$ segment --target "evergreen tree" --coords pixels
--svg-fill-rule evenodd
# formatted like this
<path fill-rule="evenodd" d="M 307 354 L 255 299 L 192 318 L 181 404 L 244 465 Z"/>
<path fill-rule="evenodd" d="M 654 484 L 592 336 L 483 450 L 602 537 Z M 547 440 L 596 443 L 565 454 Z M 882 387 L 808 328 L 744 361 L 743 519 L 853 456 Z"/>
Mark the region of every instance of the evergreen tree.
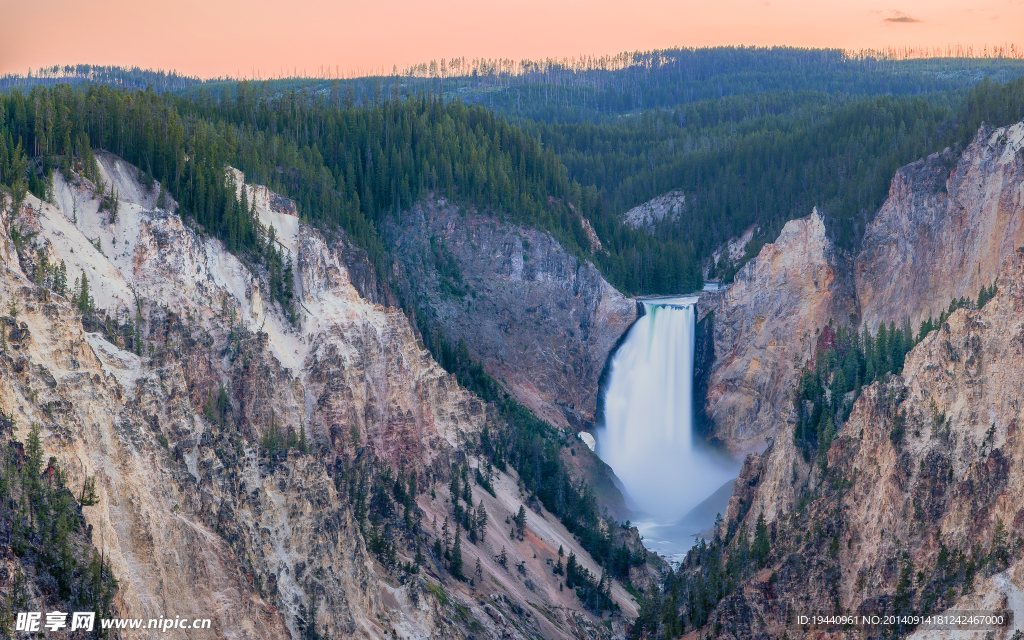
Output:
<path fill-rule="evenodd" d="M 875 339 L 875 368 L 878 378 L 891 371 L 889 360 L 889 348 L 888 333 L 884 322 L 879 324 L 879 326 Z"/>
<path fill-rule="evenodd" d="M 468 467 L 463 466 L 463 480 L 462 497 L 468 508 L 472 508 L 472 494 L 471 487 L 468 475 Z"/>
<path fill-rule="evenodd" d="M 450 537 L 449 520 L 447 516 L 446 516 L 443 523 L 442 532 L 442 539 L 444 544 L 445 556 L 449 555 L 449 548 L 451 541 Z"/>
<path fill-rule="evenodd" d="M 459 476 L 457 472 L 453 472 L 449 489 L 452 503 L 453 506 L 458 505 L 461 494 Z"/>
<path fill-rule="evenodd" d="M 766 560 L 770 552 L 770 544 L 766 522 L 763 513 L 759 513 L 755 529 L 755 536 L 751 551 L 751 555 L 757 560 L 759 566 L 764 566 Z"/>
<path fill-rule="evenodd" d="M 75 287 L 76 293 L 73 297 L 72 302 L 76 304 L 80 312 L 84 314 L 92 313 L 94 306 L 94 302 L 91 293 L 87 275 L 83 272 L 80 279 L 76 279 Z"/>
<path fill-rule="evenodd" d="M 527 517 L 525 509 L 522 504 L 517 514 L 514 518 L 515 532 L 519 540 L 523 540 L 524 538 L 527 521 Z"/>
<path fill-rule="evenodd" d="M 461 549 L 461 528 L 457 523 L 454 539 L 454 543 L 450 553 L 451 558 L 449 564 L 449 569 L 452 576 L 460 580 L 466 580 L 462 572 L 462 562 L 463 564 Z"/>
<path fill-rule="evenodd" d="M 476 511 L 476 527 L 479 533 L 480 540 L 485 542 L 486 532 L 486 527 L 488 520 L 488 515 L 484 505 L 483 500 L 481 500 Z"/>
<path fill-rule="evenodd" d="M 62 259 L 54 277 L 53 288 L 54 292 L 62 296 L 65 295 L 67 283 L 67 270 L 65 262 Z"/>
<path fill-rule="evenodd" d="M 566 566 L 566 579 L 565 584 L 572 590 L 578 581 L 579 568 L 577 560 L 574 552 L 570 552 Z"/>

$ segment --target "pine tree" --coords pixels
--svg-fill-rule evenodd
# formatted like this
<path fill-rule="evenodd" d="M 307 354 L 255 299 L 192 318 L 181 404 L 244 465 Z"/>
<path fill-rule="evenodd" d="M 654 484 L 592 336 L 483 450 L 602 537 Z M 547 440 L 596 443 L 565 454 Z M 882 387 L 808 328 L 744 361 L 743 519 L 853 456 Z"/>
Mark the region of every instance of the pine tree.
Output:
<path fill-rule="evenodd" d="M 453 506 L 457 505 L 461 494 L 460 488 L 459 477 L 458 473 L 453 473 L 452 478 L 449 489 Z"/>
<path fill-rule="evenodd" d="M 461 537 L 461 528 L 457 523 L 454 539 L 454 544 L 451 551 L 451 557 L 449 565 L 449 569 L 452 576 L 458 579 L 465 580 L 462 570 Z"/>
<path fill-rule="evenodd" d="M 524 506 L 521 505 L 519 510 L 514 519 L 516 528 L 516 534 L 519 540 L 523 540 L 524 538 L 527 521 L 527 517 Z"/>
<path fill-rule="evenodd" d="M 875 340 L 875 366 L 876 374 L 879 378 L 891 370 L 889 366 L 888 357 L 888 333 L 884 322 L 879 324 L 878 331 Z"/>
<path fill-rule="evenodd" d="M 77 293 L 72 300 L 83 314 L 92 313 L 94 303 L 90 291 L 87 275 L 83 272 L 80 279 L 76 281 L 76 285 Z"/>
<path fill-rule="evenodd" d="M 485 541 L 486 533 L 486 527 L 488 520 L 488 516 L 483 501 L 481 499 L 476 512 L 476 526 L 481 541 Z"/>
<path fill-rule="evenodd" d="M 889 334 L 890 340 L 889 348 L 891 361 L 890 370 L 895 374 L 901 373 L 900 372 L 905 352 L 903 341 L 903 337 L 901 331 L 897 329 L 894 322 L 890 322 Z"/>
<path fill-rule="evenodd" d="M 159 209 L 164 210 L 168 209 L 167 190 L 165 182 L 162 179 L 159 185 L 159 194 L 156 203 L 156 207 Z"/>
<path fill-rule="evenodd" d="M 566 566 L 566 585 L 571 589 L 577 584 L 578 566 L 577 560 L 574 552 L 570 552 Z"/>
<path fill-rule="evenodd" d="M 65 262 L 62 260 L 56 271 L 53 284 L 53 291 L 64 297 L 66 291 L 67 281 L 67 270 Z"/>
<path fill-rule="evenodd" d="M 210 423 L 216 423 L 216 410 L 212 392 L 212 390 L 208 389 L 208 395 L 204 412 L 205 416 Z"/>
<path fill-rule="evenodd" d="M 472 506 L 472 495 L 471 486 L 468 475 L 467 468 L 463 467 L 463 485 L 462 496 L 463 500 L 470 509 Z"/>
<path fill-rule="evenodd" d="M 869 384 L 876 379 L 878 372 L 876 365 L 874 342 L 873 337 L 865 325 L 862 334 L 862 340 L 865 357 L 865 384 Z"/>
<path fill-rule="evenodd" d="M 770 544 L 766 522 L 762 512 L 758 517 L 755 529 L 755 537 L 752 549 L 752 555 L 757 561 L 759 566 L 763 566 L 770 552 Z"/>

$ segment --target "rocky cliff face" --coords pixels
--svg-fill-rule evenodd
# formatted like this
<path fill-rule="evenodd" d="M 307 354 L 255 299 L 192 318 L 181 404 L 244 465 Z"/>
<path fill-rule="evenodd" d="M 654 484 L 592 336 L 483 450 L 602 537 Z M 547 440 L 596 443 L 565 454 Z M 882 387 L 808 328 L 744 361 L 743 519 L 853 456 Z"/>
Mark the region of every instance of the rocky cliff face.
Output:
<path fill-rule="evenodd" d="M 363 299 L 354 285 L 343 249 L 297 221 L 286 201 L 264 189 L 245 185 L 264 225 L 275 227 L 280 244 L 294 259 L 300 315 L 293 326 L 269 296 L 262 276 L 167 208 L 156 209 L 157 195 L 136 182 L 137 170 L 114 156 L 99 154 L 103 183 L 118 190 L 122 202 L 116 216 L 101 210 L 95 186 L 79 176 L 56 177 L 53 204 L 30 197 L 17 218 L 0 226 L 0 299 L 4 338 L 0 345 L 0 411 L 19 425 L 39 424 L 45 455 L 55 457 L 73 491 L 95 478 L 97 502 L 82 509 L 95 547 L 102 550 L 120 584 L 114 604 L 119 615 L 130 617 L 211 617 L 213 630 L 187 637 L 299 637 L 314 628 L 337 637 L 462 637 L 469 633 L 497 637 L 607 637 L 624 632 L 621 617 L 610 628 L 582 609 L 572 590 L 561 590 L 545 563 L 561 545 L 595 573 L 600 569 L 552 514 L 532 513 L 524 541 L 507 541 L 508 570 L 498 563 L 505 518 L 515 513 L 523 499 L 514 475 L 497 473 L 485 541 L 462 545 L 467 568 L 479 559 L 485 582 L 473 586 L 447 578 L 427 549 L 441 533 L 429 516 L 444 516 L 451 507 L 445 486 L 453 462 L 479 463 L 470 455 L 494 411 L 463 388 L 424 351 L 403 312 Z M 417 471 L 418 484 L 410 501 L 396 507 L 387 490 L 370 504 L 406 511 L 410 533 L 389 533 L 366 521 L 367 492 L 379 474 Z M 632 598 L 617 584 L 611 593 L 627 616 L 636 611 Z M 58 292 L 53 266 L 64 262 L 67 290 Z M 79 297 L 83 278 L 89 280 L 90 300 Z"/>
<path fill-rule="evenodd" d="M 598 380 L 611 349 L 636 318 L 636 304 L 610 286 L 591 263 L 582 263 L 564 251 L 549 234 L 504 223 L 438 200 L 419 203 L 390 230 L 391 241 L 400 260 L 402 291 L 426 317 L 426 326 L 436 327 L 453 347 L 464 341 L 470 354 L 519 401 L 555 426 L 583 428 L 593 421 L 597 405 Z"/>
<path fill-rule="evenodd" d="M 1024 364 L 1019 314 L 1024 307 L 1024 248 L 1022 221 L 1024 123 L 992 131 L 984 128 L 959 159 L 947 150 L 898 171 L 889 198 L 869 229 L 853 273 L 845 277 L 841 256 L 833 263 L 831 287 L 797 287 L 804 308 L 820 309 L 830 303 L 829 318 L 861 311 L 858 327 L 875 331 L 880 323 L 937 318 L 953 298 L 974 299 L 981 288 L 997 282 L 999 294 L 980 309 L 960 309 L 909 353 L 901 373 L 866 387 L 824 457 L 807 456 L 794 442 L 795 414 L 782 402 L 771 421 L 778 430 L 767 452 L 748 456 L 718 535 L 726 541 L 724 560 L 745 563 L 761 515 L 770 529 L 771 551 L 716 608 L 707 626 L 725 637 L 817 636 L 828 630 L 796 626 L 793 616 L 809 612 L 883 613 L 935 611 L 946 609 L 1013 609 L 1019 621 L 992 636 L 1010 638 L 1024 614 L 1024 522 L 1018 400 Z M 787 243 L 764 251 L 738 277 L 734 288 L 702 299 L 715 323 L 713 385 L 737 363 L 744 380 L 763 380 L 769 389 L 791 388 L 796 379 L 763 374 L 764 362 L 780 362 L 779 354 L 801 365 L 812 356 L 814 330 L 825 326 L 829 319 L 786 303 L 790 280 L 762 275 L 757 289 L 749 289 L 752 273 L 772 274 L 769 264 L 785 261 Z M 788 242 L 788 260 L 805 255 L 801 271 L 812 283 L 830 261 L 828 243 L 822 234 L 805 245 Z M 811 322 L 791 338 L 805 341 L 788 349 L 764 342 L 773 333 L 769 318 L 781 323 L 808 318 Z M 760 396 L 754 385 L 735 384 L 720 396 L 735 405 Z M 715 428 L 730 434 L 731 414 L 717 412 Z M 735 336 L 749 335 L 747 352 Z M 716 408 L 713 386 L 707 407 Z M 919 630 L 914 635 L 931 638 L 935 633 Z M 722 316 L 737 320 L 721 328 Z"/>
<path fill-rule="evenodd" d="M 976 299 L 981 288 L 991 285 L 1003 260 L 1024 244 L 1024 123 L 993 130 L 984 126 L 959 158 L 948 149 L 900 169 L 894 178 L 888 198 L 865 233 L 863 250 L 856 260 L 856 287 L 865 325 L 874 332 L 880 322 L 901 324 L 908 317 L 916 331 L 920 322 L 930 317 L 937 318 L 953 298 Z"/>
<path fill-rule="evenodd" d="M 656 225 L 664 220 L 675 221 L 683 212 L 686 205 L 686 196 L 682 190 L 673 190 L 635 207 L 623 214 L 623 223 L 634 228 L 645 228 L 653 231 Z"/>
<path fill-rule="evenodd" d="M 1019 319 L 1024 307 L 1024 255 L 1009 257 L 998 281 L 1000 293 L 980 310 L 957 310 L 941 328 L 931 333 L 909 354 L 902 375 L 867 387 L 828 453 L 827 467 L 804 463 L 792 448 L 792 428 L 782 429 L 766 456 L 749 458 L 730 507 L 731 532 L 744 525 L 749 532 L 761 511 L 772 525 L 774 544 L 768 567 L 751 578 L 715 610 L 727 637 L 814 635 L 820 631 L 793 625 L 792 615 L 805 612 L 895 613 L 978 607 L 1015 609 L 1017 622 L 996 637 L 1009 637 L 1021 624 L 1024 578 L 1021 572 L 1024 487 L 1024 442 L 1021 438 L 1019 398 L 1024 391 L 1024 336 Z M 794 508 L 773 512 L 760 505 L 775 503 L 782 482 L 800 497 Z"/>
<path fill-rule="evenodd" d="M 823 219 L 815 210 L 809 217 L 787 223 L 776 242 L 768 245 L 736 275 L 735 283 L 722 291 L 703 293 L 698 305 L 702 318 L 713 314 L 714 363 L 709 372 L 706 410 L 714 424 L 712 436 L 723 442 L 735 453 L 764 450 L 766 436 L 771 437 L 780 422 L 786 422 L 792 407 L 791 391 L 796 381 L 795 360 L 809 357 L 819 330 L 831 322 L 848 324 L 856 309 L 852 280 L 844 257 L 835 250 L 827 236 Z"/>
<path fill-rule="evenodd" d="M 861 252 L 854 261 L 835 251 L 818 216 L 787 224 L 776 243 L 766 246 L 736 277 L 734 284 L 721 293 L 705 294 L 700 303 L 702 316 L 714 311 L 715 359 L 710 375 L 706 409 L 714 424 L 711 433 L 739 453 L 763 449 L 763 439 L 789 418 L 789 394 L 795 380 L 794 358 L 801 364 L 811 356 L 816 332 L 831 321 L 876 331 L 880 322 L 901 326 L 908 319 L 915 333 L 922 319 L 938 318 L 954 298 L 976 299 L 981 288 L 993 284 L 1000 264 L 1024 243 L 1024 127 L 1024 123 L 993 130 L 984 127 L 959 158 L 949 149 L 899 169 L 893 180 L 890 195 L 866 231 Z"/>

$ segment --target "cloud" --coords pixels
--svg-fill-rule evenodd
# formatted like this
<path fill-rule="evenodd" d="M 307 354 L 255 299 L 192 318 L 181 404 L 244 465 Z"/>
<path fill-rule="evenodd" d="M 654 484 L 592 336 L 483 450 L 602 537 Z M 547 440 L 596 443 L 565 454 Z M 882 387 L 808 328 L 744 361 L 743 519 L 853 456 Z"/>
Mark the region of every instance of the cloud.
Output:
<path fill-rule="evenodd" d="M 914 23 L 921 22 L 921 20 L 912 17 L 902 12 L 895 11 L 893 16 L 891 17 L 884 18 L 884 21 L 888 22 L 899 23 Z"/>

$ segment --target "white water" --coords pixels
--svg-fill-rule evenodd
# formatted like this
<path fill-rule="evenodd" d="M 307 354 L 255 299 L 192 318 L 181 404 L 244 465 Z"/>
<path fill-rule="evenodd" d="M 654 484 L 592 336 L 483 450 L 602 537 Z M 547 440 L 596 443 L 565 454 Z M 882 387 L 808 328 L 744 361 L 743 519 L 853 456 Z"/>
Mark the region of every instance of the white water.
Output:
<path fill-rule="evenodd" d="M 711 454 L 693 434 L 693 368 L 695 341 L 695 297 L 644 301 L 646 315 L 636 322 L 613 358 L 605 400 L 605 424 L 597 433 L 597 452 L 620 479 L 627 495 L 639 510 L 654 519 L 649 525 L 666 526 L 677 522 L 736 475 L 738 464 Z M 691 545 L 693 531 L 686 534 Z"/>

